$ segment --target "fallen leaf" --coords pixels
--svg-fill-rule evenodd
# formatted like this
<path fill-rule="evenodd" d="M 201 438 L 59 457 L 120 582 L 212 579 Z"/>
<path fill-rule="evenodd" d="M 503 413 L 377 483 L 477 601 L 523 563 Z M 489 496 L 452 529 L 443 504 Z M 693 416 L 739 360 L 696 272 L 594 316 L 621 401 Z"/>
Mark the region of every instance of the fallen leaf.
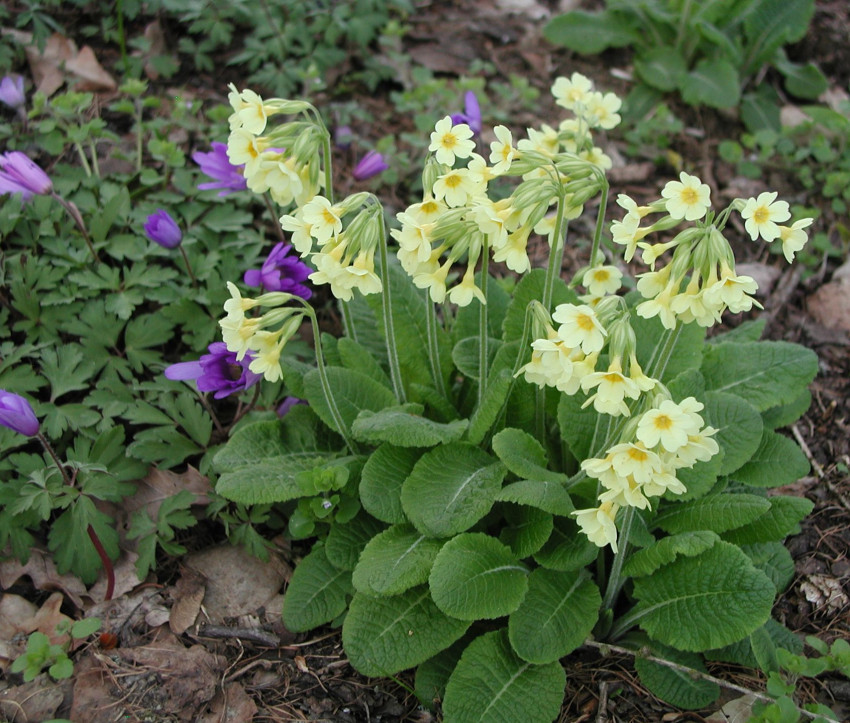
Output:
<path fill-rule="evenodd" d="M 67 60 L 64 67 L 79 79 L 74 86 L 75 90 L 82 91 L 113 91 L 117 89 L 117 84 L 110 74 L 106 72 L 97 60 L 90 46 L 84 46 L 75 57 Z"/>
<path fill-rule="evenodd" d="M 252 613 L 265 606 L 278 594 L 284 581 L 291 575 L 291 570 L 279 555 L 270 550 L 268 562 L 264 562 L 246 552 L 241 548 L 228 545 L 213 548 L 189 555 L 184 562 L 185 566 L 194 570 L 203 576 L 206 581 L 206 594 L 204 598 L 204 607 L 210 621 L 215 624 L 221 623 L 227 618 L 234 618 L 240 615 Z"/>
<path fill-rule="evenodd" d="M 157 19 L 146 26 L 144 32 L 144 36 L 147 41 L 147 48 L 142 57 L 145 59 L 144 70 L 146 76 L 150 79 L 155 81 L 159 79 L 160 74 L 150 60 L 153 57 L 164 54 L 166 49 L 165 37 L 161 25 Z"/>
<path fill-rule="evenodd" d="M 750 719 L 752 715 L 752 707 L 756 700 L 755 696 L 751 695 L 747 695 L 733 700 L 705 719 L 706 723 L 747 723 Z"/>
<path fill-rule="evenodd" d="M 818 612 L 824 612 L 828 614 L 836 614 L 850 604 L 850 600 L 843 591 L 840 581 L 830 576 L 818 574 L 812 574 L 800 585 L 800 590 L 807 600 L 818 608 Z"/>
<path fill-rule="evenodd" d="M 77 53 L 77 48 L 73 41 L 58 33 L 53 33 L 47 40 L 42 53 L 35 44 L 26 45 L 25 52 L 36 87 L 37 91 L 43 93 L 48 97 L 52 95 L 64 84 L 66 77 L 62 68 L 65 62 L 73 58 Z"/>
<path fill-rule="evenodd" d="M 61 607 L 64 600 L 62 594 L 57 592 L 52 594 L 30 620 L 21 622 L 27 632 L 40 631 L 50 638 L 51 644 L 62 645 L 69 643 L 71 639 L 70 633 L 57 634 L 56 630 L 60 625 L 67 626 L 69 630 L 73 620 L 61 612 Z"/>
<path fill-rule="evenodd" d="M 197 495 L 193 504 L 203 506 L 209 504 L 208 494 L 212 488 L 210 481 L 190 465 L 185 473 L 179 474 L 166 470 L 152 468 L 146 477 L 138 481 L 136 492 L 131 496 L 122 500 L 121 507 L 128 519 L 136 512 L 142 510 L 146 511 L 152 519 L 156 519 L 159 508 L 164 500 L 175 495 L 183 490 L 187 490 Z"/>
<path fill-rule="evenodd" d="M 117 598 L 134 590 L 145 581 L 140 580 L 136 572 L 136 563 L 138 556 L 134 551 L 124 551 L 121 556 L 114 564 L 114 588 L 112 597 Z M 107 582 L 106 573 L 101 569 L 97 582 L 89 589 L 88 594 L 91 599 L 101 603 L 105 598 Z"/>
<path fill-rule="evenodd" d="M 738 263 L 735 268 L 735 273 L 744 276 L 748 276 L 754 279 L 758 286 L 756 294 L 763 297 L 769 294 L 775 285 L 782 272 L 778 267 L 758 262 Z"/>
<path fill-rule="evenodd" d="M 0 599 L 0 640 L 11 640 L 14 636 L 26 631 L 25 627 L 22 627 L 22 622 L 30 619 L 37 613 L 37 607 L 32 603 L 17 595 L 6 593 Z"/>
<path fill-rule="evenodd" d="M 53 560 L 42 551 L 36 548 L 32 548 L 29 560 L 24 564 L 13 558 L 3 560 L 0 564 L 0 587 L 7 589 L 11 587 L 23 576 L 28 576 L 37 590 L 44 591 L 60 590 L 77 608 L 83 609 L 83 602 L 82 598 L 88 594 L 84 584 L 76 577 L 69 574 L 59 574 Z"/>
<path fill-rule="evenodd" d="M 33 721 L 45 721 L 56 718 L 57 711 L 62 704 L 71 687 L 71 680 L 55 682 L 44 672 L 28 683 L 8 688 L 0 692 L 0 719 L 9 723 L 29 723 Z"/>
<path fill-rule="evenodd" d="M 258 712 L 258 708 L 239 682 L 231 682 L 226 684 L 223 690 L 219 690 L 212 702 L 208 713 L 198 718 L 197 723 L 251 723 Z"/>
<path fill-rule="evenodd" d="M 173 603 L 169 620 L 169 626 L 172 632 L 178 635 L 182 634 L 194 624 L 200 611 L 206 590 L 203 578 L 191 569 L 184 569 L 172 592 Z"/>

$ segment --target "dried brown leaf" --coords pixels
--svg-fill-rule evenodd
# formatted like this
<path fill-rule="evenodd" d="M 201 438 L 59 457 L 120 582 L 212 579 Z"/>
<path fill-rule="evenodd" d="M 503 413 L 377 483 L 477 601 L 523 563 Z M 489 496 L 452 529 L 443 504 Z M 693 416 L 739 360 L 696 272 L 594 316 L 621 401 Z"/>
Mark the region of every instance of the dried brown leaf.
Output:
<path fill-rule="evenodd" d="M 117 84 L 110 74 L 100 65 L 90 46 L 84 46 L 75 57 L 68 59 L 65 63 L 65 69 L 74 75 L 78 79 L 74 86 L 77 91 L 113 91 L 117 89 Z"/>
<path fill-rule="evenodd" d="M 23 576 L 28 576 L 37 590 L 44 591 L 60 590 L 78 609 L 83 607 L 82 597 L 88 594 L 84 585 L 77 577 L 69 574 L 59 574 L 53 560 L 40 550 L 35 548 L 31 550 L 30 559 L 24 565 L 15 559 L 7 559 L 0 562 L 0 587 L 7 589 L 13 585 Z"/>
<path fill-rule="evenodd" d="M 184 569 L 172 592 L 173 603 L 169 620 L 169 626 L 172 632 L 178 635 L 182 634 L 194 624 L 200 611 L 206 590 L 203 578 L 191 569 Z"/>

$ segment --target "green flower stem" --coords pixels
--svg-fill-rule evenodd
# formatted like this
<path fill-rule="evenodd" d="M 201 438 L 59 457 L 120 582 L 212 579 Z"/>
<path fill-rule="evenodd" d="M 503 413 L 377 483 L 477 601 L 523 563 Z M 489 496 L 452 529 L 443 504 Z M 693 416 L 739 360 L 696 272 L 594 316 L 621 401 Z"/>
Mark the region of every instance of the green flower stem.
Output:
<path fill-rule="evenodd" d="M 589 261 L 591 265 L 595 264 L 595 260 L 598 254 L 601 243 L 602 234 L 607 207 L 608 196 L 609 192 L 609 185 L 606 178 L 602 175 L 602 184 L 597 218 Z"/>
<path fill-rule="evenodd" d="M 314 340 L 318 373 L 327 405 L 337 430 L 343 438 L 347 447 L 352 454 L 358 454 L 359 450 L 356 444 L 350 437 L 335 401 L 328 378 L 323 354 L 320 331 L 317 318 L 314 310 L 308 303 L 295 295 L 292 299 L 299 302 L 305 309 L 307 315 L 310 319 Z"/>
<path fill-rule="evenodd" d="M 143 164 L 143 111 L 141 101 L 137 98 L 134 102 L 135 110 L 136 138 L 136 171 L 141 172 Z"/>
<path fill-rule="evenodd" d="M 266 207 L 273 219 L 273 226 L 275 229 L 279 242 L 286 242 L 286 240 L 277 213 L 274 208 L 269 193 L 264 193 L 262 196 Z"/>
<path fill-rule="evenodd" d="M 193 272 L 188 256 L 185 250 L 181 244 L 179 248 L 184 260 L 186 267 L 194 288 L 197 289 L 198 285 L 197 279 Z"/>
<path fill-rule="evenodd" d="M 566 198 L 560 197 L 558 203 L 556 219 L 552 240 L 552 246 L 549 257 L 541 302 L 545 309 L 549 312 L 553 295 L 555 278 L 560 276 L 568 224 L 565 218 L 565 208 Z"/>
<path fill-rule="evenodd" d="M 487 294 L 489 257 L 489 248 L 485 237 L 482 247 L 481 290 L 484 296 L 485 302 L 479 304 L 479 362 L 478 368 L 479 374 L 478 395 L 477 397 L 479 408 L 482 403 L 486 391 L 489 359 L 489 332 L 488 328 L 489 318 L 488 306 L 486 302 Z"/>
<path fill-rule="evenodd" d="M 125 75 L 130 75 L 130 65 L 126 45 L 126 36 L 124 27 L 123 8 L 123 0 L 117 0 L 115 8 L 119 46 Z"/>
<path fill-rule="evenodd" d="M 92 176 L 92 171 L 84 150 L 84 149 L 80 143 L 75 141 L 73 144 L 82 165 L 88 178 Z"/>
<path fill-rule="evenodd" d="M 100 259 L 94 247 L 79 211 L 73 203 L 67 201 L 54 191 L 50 196 L 62 205 L 71 217 L 80 231 L 91 253 L 94 260 L 99 262 Z"/>
<path fill-rule="evenodd" d="M 97 155 L 97 151 L 95 142 L 91 139 L 89 142 L 89 148 L 91 153 L 92 161 L 92 165 L 93 171 L 96 177 L 99 178 L 101 177 Z"/>
<path fill-rule="evenodd" d="M 396 397 L 400 403 L 404 403 L 406 399 L 395 336 L 392 309 L 391 288 L 387 246 L 386 230 L 383 209 L 379 202 L 375 198 L 379 223 L 379 243 L 380 265 L 382 280 L 382 311 L 384 334 L 387 346 L 388 361 L 391 379 Z"/>
<path fill-rule="evenodd" d="M 663 376 L 681 332 L 684 324 L 678 323 L 674 330 L 666 330 L 663 344 L 655 347 L 652 356 L 647 364 L 647 369 L 646 373 L 652 378 L 659 379 Z"/>
<path fill-rule="evenodd" d="M 425 289 L 426 322 L 428 345 L 428 354 L 436 391 L 445 398 L 446 394 L 443 378 L 439 354 L 439 349 L 437 333 L 437 329 L 436 308 L 434 303 L 430 300 L 429 291 Z"/>
<path fill-rule="evenodd" d="M 91 524 L 87 525 L 87 533 L 103 565 L 107 580 L 105 595 L 105 601 L 111 600 L 114 591 L 115 581 L 114 567 L 99 537 Z M 73 479 L 68 475 L 67 471 L 46 437 L 39 431 L 36 436 L 53 461 L 60 473 L 66 485 L 73 486 Z"/>
<path fill-rule="evenodd" d="M 342 312 L 344 330 L 346 335 L 354 341 L 358 341 L 356 329 L 350 307 L 350 302 L 340 301 L 339 305 Z"/>
<path fill-rule="evenodd" d="M 620 528 L 618 550 L 614 558 L 609 576 L 603 603 L 603 610 L 612 609 L 616 599 L 624 583 L 622 576 L 622 570 L 628 551 L 630 534 L 635 514 L 635 508 L 629 506 L 624 509 L 623 519 Z"/>

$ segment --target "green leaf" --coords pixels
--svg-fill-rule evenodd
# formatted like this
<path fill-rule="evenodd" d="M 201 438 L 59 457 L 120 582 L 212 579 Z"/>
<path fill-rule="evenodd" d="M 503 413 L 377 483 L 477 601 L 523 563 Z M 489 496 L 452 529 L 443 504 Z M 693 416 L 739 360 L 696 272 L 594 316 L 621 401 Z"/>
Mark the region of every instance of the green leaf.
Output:
<path fill-rule="evenodd" d="M 745 18 L 744 29 L 747 40 L 747 62 L 743 69 L 744 73 L 754 73 L 773 57 L 776 50 L 784 44 L 796 42 L 804 37 L 814 10 L 814 0 L 784 0 L 780 3 L 773 0 L 761 0 Z"/>
<path fill-rule="evenodd" d="M 609 12 L 593 13 L 577 10 L 553 18 L 544 28 L 544 36 L 548 41 L 557 45 L 562 45 L 581 54 L 590 55 L 597 54 L 610 47 L 622 47 L 637 42 L 638 38 L 630 23 L 619 15 Z"/>
<path fill-rule="evenodd" d="M 383 444 L 371 454 L 362 471 L 359 491 L 361 502 L 365 510 L 378 519 L 389 524 L 403 523 L 407 521 L 402 505 L 401 495 L 403 482 L 408 478 L 422 454 L 422 450 L 401 448 L 388 444 Z"/>
<path fill-rule="evenodd" d="M 333 459 L 333 457 L 312 452 L 298 452 L 274 457 L 264 458 L 253 464 L 249 464 L 221 474 L 216 484 L 216 491 L 226 499 L 244 504 L 265 504 L 290 500 L 304 495 L 298 477 L 299 473 L 319 467 Z"/>
<path fill-rule="evenodd" d="M 109 231 L 117 218 L 125 219 L 129 216 L 130 204 L 130 195 L 126 186 L 121 186 L 119 191 L 113 195 L 111 199 L 104 204 L 101 210 L 90 217 L 89 222 L 89 231 L 92 241 L 96 246 L 105 240 Z"/>
<path fill-rule="evenodd" d="M 496 496 L 496 500 L 501 501 L 511 502 L 536 508 L 554 515 L 567 516 L 575 509 L 571 500 L 563 485 L 563 481 L 557 482 L 542 480 L 522 480 L 503 487 Z"/>
<path fill-rule="evenodd" d="M 762 496 L 743 494 L 716 494 L 688 502 L 671 504 L 664 508 L 654 520 L 654 524 L 670 534 L 703 530 L 721 533 L 746 525 L 761 516 L 770 509 L 770 502 Z"/>
<path fill-rule="evenodd" d="M 779 133 L 782 127 L 780 113 L 780 108 L 775 99 L 767 93 L 753 92 L 744 94 L 741 101 L 740 110 L 741 117 L 749 131 L 753 133 L 764 130 L 771 130 Z"/>
<path fill-rule="evenodd" d="M 325 553 L 329 563 L 342 570 L 354 570 L 361 553 L 368 543 L 384 529 L 384 525 L 365 513 L 361 513 L 348 522 L 332 524 L 325 542 Z"/>
<path fill-rule="evenodd" d="M 460 373 L 464 376 L 475 381 L 479 379 L 480 338 L 476 336 L 471 336 L 462 339 L 455 344 L 451 352 L 452 360 Z M 489 360 L 491 364 L 495 355 L 503 343 L 497 339 L 489 338 L 488 345 Z"/>
<path fill-rule="evenodd" d="M 781 540 L 796 530 L 799 522 L 810 513 L 814 506 L 810 499 L 786 496 L 769 497 L 770 508 L 755 520 L 745 526 L 729 531 L 723 535 L 724 539 L 739 545 Z"/>
<path fill-rule="evenodd" d="M 352 434 L 356 440 L 376 445 L 385 441 L 398 447 L 430 447 L 458 440 L 462 437 L 468 426 L 467 420 L 457 420 L 444 424 L 436 422 L 421 416 L 421 405 L 404 405 L 397 407 L 389 407 L 377 412 L 365 410 L 358 415 L 351 427 Z"/>
<path fill-rule="evenodd" d="M 789 551 L 781 542 L 774 541 L 747 545 L 742 545 L 742 550 L 749 556 L 756 568 L 762 570 L 771 580 L 780 594 L 787 588 L 794 576 L 795 570 L 794 562 Z"/>
<path fill-rule="evenodd" d="M 652 693 L 671 705 L 688 710 L 696 710 L 707 706 L 717 699 L 721 690 L 717 684 L 682 671 L 646 659 L 639 654 L 635 658 L 635 668 L 639 675 L 641 681 Z M 653 642 L 649 648 L 656 656 L 700 672 L 707 672 L 700 655 L 684 652 Z"/>
<path fill-rule="evenodd" d="M 777 429 L 788 426 L 792 424 L 802 417 L 811 405 L 812 398 L 811 392 L 806 388 L 796 399 L 789 403 L 784 405 L 770 408 L 762 413 L 764 424 L 767 429 Z"/>
<path fill-rule="evenodd" d="M 686 72 L 687 62 L 675 48 L 668 46 L 660 46 L 638 54 L 634 62 L 635 71 L 640 79 L 648 85 L 661 91 L 668 92 L 675 90 L 679 84 L 681 76 Z"/>
<path fill-rule="evenodd" d="M 438 608 L 448 615 L 464 620 L 491 619 L 507 615 L 518 608 L 528 588 L 527 568 L 519 563 L 509 548 L 493 537 L 483 533 L 464 533 L 453 538 L 444 544 L 434 561 L 429 578 L 429 584 L 434 601 Z"/>
<path fill-rule="evenodd" d="M 718 474 L 725 475 L 730 474 L 745 464 L 759 447 L 762 438 L 763 424 L 760 414 L 750 403 L 736 395 L 723 392 L 707 392 L 704 398 L 705 409 L 701 412 L 707 424 L 719 430 L 714 437 L 723 453 Z"/>
<path fill-rule="evenodd" d="M 566 677 L 564 669 L 557 661 L 543 665 L 537 665 L 524 661 L 512 650 L 506 630 L 502 629 L 481 635 L 466 648 L 448 682 L 443 703 L 444 718 L 455 723 L 486 723 L 523 721 L 523 723 L 549 723 L 557 717 L 562 704 Z"/>
<path fill-rule="evenodd" d="M 758 662 L 752 650 L 751 639 L 749 635 L 741 640 L 728 646 L 722 648 L 706 651 L 705 655 L 707 659 L 730 662 L 752 668 L 758 668 Z M 770 617 L 766 622 L 763 628 L 770 636 L 777 648 L 783 648 L 795 654 L 800 654 L 803 650 L 803 642 L 798 636 Z"/>
<path fill-rule="evenodd" d="M 510 615 L 508 623 L 509 638 L 514 651 L 526 661 L 541 664 L 552 662 L 570 653 L 583 643 L 596 624 L 602 600 L 599 590 L 585 571 L 561 572 L 539 568 L 531 573 L 528 580 L 528 591 L 520 607 Z"/>
<path fill-rule="evenodd" d="M 569 571 L 581 569 L 598 557 L 599 548 L 579 531 L 577 523 L 569 518 L 562 518 L 557 520 L 550 538 L 540 551 L 534 555 L 535 561 L 543 567 L 558 571 Z"/>
<path fill-rule="evenodd" d="M 343 366 L 349 369 L 360 372 L 378 381 L 389 389 L 392 390 L 392 382 L 371 352 L 360 344 L 348 337 L 340 337 L 338 341 L 337 347 Z"/>
<path fill-rule="evenodd" d="M 354 570 L 352 581 L 356 590 L 372 596 L 396 595 L 427 582 L 434 559 L 442 546 L 443 542 L 424 536 L 408 524 L 394 526 L 377 535 L 365 546 Z"/>
<path fill-rule="evenodd" d="M 487 514 L 491 508 L 506 472 L 504 466 L 489 455 L 471 444 L 455 442 L 427 451 L 416 463 L 411 473 L 402 485 L 401 500 L 403 509 L 408 518 L 420 532 L 432 537 L 447 537 L 466 530 Z"/>
<path fill-rule="evenodd" d="M 741 80 L 735 66 L 726 59 L 702 59 L 691 72 L 681 78 L 679 86 L 683 100 L 690 105 L 706 105 L 717 108 L 727 108 L 734 107 L 739 104 L 741 89 Z"/>
<path fill-rule="evenodd" d="M 60 573 L 71 571 L 88 585 L 94 582 L 103 565 L 88 532 L 90 525 L 97 535 L 110 559 L 117 559 L 119 554 L 118 537 L 112 518 L 95 507 L 94 503 L 89 497 L 80 496 L 53 522 L 48 535 L 48 547 L 53 554 L 53 558 Z"/>
<path fill-rule="evenodd" d="M 451 645 L 465 633 L 470 623 L 446 616 L 435 606 L 425 585 L 396 596 L 375 598 L 359 593 L 355 594 L 342 628 L 342 638 L 345 651 L 352 666 L 362 674 L 374 677 L 391 675 L 420 664 Z"/>
<path fill-rule="evenodd" d="M 547 461 L 545 452 L 542 446 L 533 436 L 522 430 L 511 428 L 505 428 L 493 437 L 492 442 L 493 451 L 511 472 L 521 478 L 549 481 L 556 483 L 562 483 L 566 480 L 564 475 L 547 469 Z"/>
<path fill-rule="evenodd" d="M 721 344 L 707 348 L 701 369 L 708 389 L 735 395 L 749 402 L 761 412 L 776 406 L 787 404 L 797 399 L 814 378 L 817 372 L 817 355 L 812 351 L 796 344 L 778 341 L 767 341 L 738 344 Z"/>
<path fill-rule="evenodd" d="M 488 379 L 488 384 L 481 403 L 471 416 L 467 436 L 468 441 L 473 444 L 480 444 L 488 432 L 501 414 L 511 389 L 514 380 L 510 369 L 505 368 L 499 369 L 494 368 Z"/>
<path fill-rule="evenodd" d="M 523 559 L 539 551 L 550 536 L 553 529 L 553 519 L 551 514 L 534 507 L 507 505 L 504 510 L 506 524 L 502 528 L 498 538 L 502 543 L 507 544 L 518 559 Z"/>
<path fill-rule="evenodd" d="M 808 474 L 810 467 L 808 460 L 800 448 L 793 440 L 769 430 L 764 430 L 761 443 L 749 461 L 734 473 L 735 480 L 750 485 L 760 487 L 779 487 L 794 482 Z"/>
<path fill-rule="evenodd" d="M 394 406 L 397 402 L 392 391 L 381 384 L 362 373 L 340 367 L 328 367 L 326 371 L 331 392 L 346 430 L 350 429 L 358 414 L 363 410 L 378 411 L 386 407 Z M 326 399 L 318 370 L 312 370 L 303 377 L 305 396 L 310 405 L 326 425 L 337 432 L 344 431 L 337 428 Z"/>
<path fill-rule="evenodd" d="M 764 332 L 766 325 L 766 320 L 763 318 L 758 318 L 745 321 L 733 328 L 718 334 L 707 339 L 707 343 L 714 345 L 728 343 L 735 343 L 756 342 L 760 340 Z"/>
<path fill-rule="evenodd" d="M 583 395 L 577 394 L 572 395 L 560 394 L 557 410 L 558 424 L 562 439 L 567 443 L 570 451 L 577 460 L 582 460 L 591 457 L 605 438 L 608 417 L 603 417 L 590 405 L 582 409 Z"/>
<path fill-rule="evenodd" d="M 693 557 L 700 554 L 711 547 L 720 540 L 719 535 L 705 529 L 672 535 L 662 539 L 646 548 L 633 553 L 624 566 L 623 573 L 629 577 L 641 577 L 651 574 L 660 567 L 673 561 L 680 555 L 688 557 Z"/>
<path fill-rule="evenodd" d="M 75 344 L 67 344 L 56 348 L 48 347 L 41 351 L 41 373 L 50 381 L 51 387 L 50 403 L 54 401 L 69 392 L 88 388 L 90 379 L 98 370 L 100 366 L 87 359 L 81 347 Z"/>
<path fill-rule="evenodd" d="M 663 643 L 685 651 L 699 651 L 727 645 L 743 638 L 762 625 L 769 617 L 776 589 L 767 577 L 753 566 L 748 557 L 735 545 L 719 542 L 696 557 L 680 557 L 649 576 L 636 579 L 634 583 L 634 596 L 638 602 L 631 615 L 650 636 Z"/>
<path fill-rule="evenodd" d="M 60 680 L 70 678 L 73 674 L 73 662 L 64 655 L 52 665 L 48 669 L 50 676 L 56 680 Z"/>
<path fill-rule="evenodd" d="M 664 367 L 655 371 L 653 375 L 665 383 L 671 381 L 685 370 L 700 368 L 706 329 L 696 324 L 680 324 L 676 330 L 672 332 L 664 328 L 657 317 L 646 319 L 633 313 L 629 321 L 637 336 L 637 356 L 644 370 L 651 371 L 655 365 L 657 356 L 665 345 L 671 334 L 675 335 L 672 350 Z M 642 297 L 637 296 L 637 301 Z"/>
<path fill-rule="evenodd" d="M 328 560 L 322 547 L 317 545 L 295 568 L 284 598 L 282 618 L 288 630 L 295 632 L 308 631 L 322 624 L 332 621 L 345 610 L 348 596 L 351 592 L 351 573 L 334 567 Z"/>
<path fill-rule="evenodd" d="M 95 617 L 89 617 L 74 622 L 71 629 L 71 634 L 74 639 L 83 639 L 88 637 L 100 629 L 101 625 L 100 619 Z"/>
<path fill-rule="evenodd" d="M 433 710 L 436 704 L 444 699 L 446 685 L 459 660 L 461 655 L 468 643 L 464 637 L 448 648 L 440 652 L 417 667 L 415 677 L 415 692 L 417 697 L 424 706 Z"/>

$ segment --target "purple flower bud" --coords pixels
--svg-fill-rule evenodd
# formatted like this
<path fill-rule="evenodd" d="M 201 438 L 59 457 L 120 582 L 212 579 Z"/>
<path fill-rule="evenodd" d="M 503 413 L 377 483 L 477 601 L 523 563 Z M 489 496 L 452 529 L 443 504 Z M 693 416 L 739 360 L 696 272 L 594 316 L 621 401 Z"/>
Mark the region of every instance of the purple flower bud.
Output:
<path fill-rule="evenodd" d="M 182 232 L 173 218 L 164 209 L 158 209 L 155 213 L 151 214 L 144 225 L 144 230 L 149 239 L 162 246 L 169 249 L 173 249 L 180 245 L 182 238 Z"/>
<path fill-rule="evenodd" d="M 198 151 L 192 154 L 192 158 L 200 167 L 201 172 L 212 178 L 214 182 L 208 182 L 197 185 L 199 190 L 220 189 L 219 196 L 225 196 L 232 192 L 244 190 L 248 187 L 243 174 L 244 165 L 236 166 L 230 163 L 227 154 L 227 145 L 219 142 L 211 142 L 212 150 L 208 152 L 202 152 Z"/>
<path fill-rule="evenodd" d="M 292 396 L 287 396 L 277 409 L 277 415 L 282 418 L 296 405 L 306 405 L 308 401 Z"/>
<path fill-rule="evenodd" d="M 214 342 L 208 346 L 209 353 L 201 356 L 199 360 L 174 364 L 164 370 L 165 377 L 172 380 L 196 380 L 198 390 L 202 392 L 214 392 L 214 398 L 219 399 L 254 386 L 263 376 L 250 371 L 249 366 L 254 357 L 252 352 L 247 352 L 241 361 L 236 361 L 236 353 L 229 351 L 223 342 Z"/>
<path fill-rule="evenodd" d="M 352 142 L 353 134 L 351 127 L 347 125 L 336 127 L 334 134 L 334 141 L 336 146 L 342 149 L 346 149 L 349 148 Z"/>
<path fill-rule="evenodd" d="M 465 108 L 463 113 L 457 113 L 451 114 L 451 118 L 453 125 L 464 123 L 468 125 L 474 134 L 479 135 L 482 129 L 482 119 L 479 102 L 474 92 L 468 90 L 465 94 Z"/>
<path fill-rule="evenodd" d="M 18 75 L 4 76 L 0 82 L 0 102 L 5 104 L 14 109 L 21 108 L 25 103 L 26 99 L 24 91 L 24 80 L 22 76 Z"/>
<path fill-rule="evenodd" d="M 10 151 L 0 155 L 0 195 L 8 193 L 21 193 L 23 202 L 27 201 L 34 195 L 44 195 L 50 193 L 53 187 L 50 179 L 42 169 L 22 152 L 16 151 Z"/>
<path fill-rule="evenodd" d="M 291 245 L 280 242 L 272 250 L 260 269 L 246 270 L 243 279 L 248 286 L 263 286 L 266 291 L 284 292 L 296 295 L 306 300 L 312 296 L 312 292 L 304 283 L 313 270 L 295 255 L 290 253 L 292 249 Z"/>
<path fill-rule="evenodd" d="M 352 173 L 355 180 L 361 181 L 376 176 L 389 168 L 388 164 L 384 161 L 383 155 L 374 150 L 370 150 L 357 164 Z"/>
<path fill-rule="evenodd" d="M 18 433 L 28 436 L 35 436 L 39 430 L 39 423 L 29 402 L 24 398 L 16 394 L 0 389 L 0 424 Z"/>

